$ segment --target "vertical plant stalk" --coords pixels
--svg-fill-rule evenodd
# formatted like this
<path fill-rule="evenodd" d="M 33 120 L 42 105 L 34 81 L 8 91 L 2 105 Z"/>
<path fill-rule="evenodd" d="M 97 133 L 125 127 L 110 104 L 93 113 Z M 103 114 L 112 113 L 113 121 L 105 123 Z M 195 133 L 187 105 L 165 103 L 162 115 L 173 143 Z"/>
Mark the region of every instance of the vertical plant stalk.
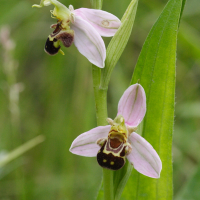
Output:
<path fill-rule="evenodd" d="M 92 67 L 93 85 L 95 100 L 96 112 L 97 124 L 98 126 L 102 126 L 107 125 L 107 120 L 106 122 L 107 114 L 107 88 L 100 88 L 101 73 L 101 69 L 93 65 Z"/>
<path fill-rule="evenodd" d="M 92 8 L 95 9 L 101 9 L 102 8 L 103 0 L 91 0 Z"/>
<path fill-rule="evenodd" d="M 101 74 L 101 69 L 97 67 L 94 65 L 92 65 L 92 69 L 93 83 L 94 92 L 96 111 L 97 125 L 100 126 L 107 125 L 106 119 L 107 117 L 107 87 L 103 88 L 100 88 Z M 103 176 L 104 196 L 104 200 L 113 200 L 113 171 L 106 169 L 103 168 Z M 101 9 L 102 7 L 102 0 L 92 0 L 92 7 L 95 9 Z"/>
<path fill-rule="evenodd" d="M 20 122 L 19 98 L 20 93 L 23 89 L 23 84 L 21 83 L 17 83 L 17 71 L 18 63 L 13 59 L 12 54 L 12 53 L 15 48 L 15 44 L 10 38 L 10 31 L 9 27 L 5 26 L 0 30 L 0 42 L 3 48 L 3 53 L 4 51 L 3 58 L 3 71 L 6 77 L 6 91 L 9 105 L 10 117 L 12 131 L 11 142 L 15 142 L 18 141 L 18 137 Z"/>
<path fill-rule="evenodd" d="M 113 171 L 108 169 L 103 168 L 103 178 L 104 194 L 104 200 L 112 200 L 114 199 L 113 186 Z"/>
<path fill-rule="evenodd" d="M 18 65 L 17 61 L 14 60 L 12 55 L 14 50 L 15 50 L 15 45 L 14 41 L 10 38 L 10 28 L 6 26 L 5 26 L 1 28 L 0 33 L 0 44 L 2 45 L 3 49 L 3 71 L 5 75 L 6 78 L 5 91 L 7 94 L 8 104 L 10 113 L 11 133 L 9 140 L 10 142 L 10 148 L 12 148 L 16 146 L 19 146 L 21 143 L 19 136 L 20 130 L 20 119 L 19 98 L 20 92 L 23 91 L 23 84 L 17 82 L 17 69 Z M 20 147 L 17 151 L 13 152 L 7 156 L 5 160 L 4 160 L 0 163 L 0 167 L 7 163 L 21 154 L 22 154 L 22 150 Z M 20 193 L 20 199 L 25 199 L 24 192 L 24 187 L 25 183 L 19 184 L 15 180 L 15 186 L 18 193 Z M 17 170 L 16 171 L 14 176 L 16 180 L 20 179 L 22 177 L 22 173 L 21 169 Z"/>
<path fill-rule="evenodd" d="M 101 70 L 95 66 L 93 64 L 92 68 L 93 82 L 94 93 L 95 99 L 96 112 L 97 124 L 99 126 L 107 125 L 106 119 L 107 117 L 107 88 L 100 88 Z M 103 168 L 103 177 L 104 195 L 104 200 L 113 200 L 113 171 L 106 169 Z"/>

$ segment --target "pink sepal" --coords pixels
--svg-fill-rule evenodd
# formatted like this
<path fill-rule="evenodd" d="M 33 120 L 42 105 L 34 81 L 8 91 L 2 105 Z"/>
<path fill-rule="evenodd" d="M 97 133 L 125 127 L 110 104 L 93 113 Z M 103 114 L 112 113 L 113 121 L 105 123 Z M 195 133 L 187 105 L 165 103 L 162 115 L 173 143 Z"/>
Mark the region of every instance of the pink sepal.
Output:
<path fill-rule="evenodd" d="M 146 97 L 145 92 L 143 88 L 140 84 L 136 84 L 129 86 L 122 96 L 118 104 L 118 115 L 120 114 L 124 117 L 126 125 L 130 126 L 137 127 L 144 117 L 146 112 Z"/>
<path fill-rule="evenodd" d="M 96 144 L 96 141 L 101 138 L 105 138 L 107 137 L 111 127 L 112 126 L 109 125 L 105 126 L 99 126 L 90 130 L 90 131 L 83 133 L 76 138 L 73 142 L 70 148 L 70 153 L 71 151 L 74 155 L 75 154 L 88 157 L 95 157 L 97 154 L 100 148 L 100 146 Z"/>
<path fill-rule="evenodd" d="M 132 147 L 132 151 L 131 152 L 127 157 L 127 158 L 137 171 L 147 176 L 154 178 L 159 178 L 162 167 L 162 163 L 157 153 L 149 142 L 148 142 L 142 137 L 136 133 L 133 132 L 129 137 L 129 143 L 130 143 Z"/>
<path fill-rule="evenodd" d="M 71 29 L 74 30 L 74 43 L 77 48 L 81 54 L 85 56 L 89 61 L 98 67 L 103 68 L 105 64 L 106 52 L 106 50 L 105 45 L 103 40 L 99 34 L 92 25 L 90 25 L 87 21 L 83 20 L 80 16 L 75 16 L 75 20 L 74 21 L 71 25 Z"/>
<path fill-rule="evenodd" d="M 86 21 L 92 25 L 98 33 L 102 36 L 109 37 L 114 36 L 114 35 L 120 26 L 121 25 L 121 21 L 114 15 L 105 11 L 94 9 L 81 8 L 79 9 L 74 10 L 75 15 L 77 15 L 81 17 Z"/>

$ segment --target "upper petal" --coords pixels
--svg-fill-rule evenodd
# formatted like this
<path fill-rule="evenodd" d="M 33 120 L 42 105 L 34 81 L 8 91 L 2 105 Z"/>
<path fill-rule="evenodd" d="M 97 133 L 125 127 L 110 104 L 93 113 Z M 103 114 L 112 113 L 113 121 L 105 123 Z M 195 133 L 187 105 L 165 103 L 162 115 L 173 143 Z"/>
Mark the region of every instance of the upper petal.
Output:
<path fill-rule="evenodd" d="M 100 126 L 93 129 L 78 136 L 73 142 L 70 148 L 70 152 L 74 153 L 75 154 L 83 156 L 92 157 L 96 156 L 100 148 L 99 145 L 95 144 L 98 139 L 107 137 L 111 127 L 112 126 L 108 125 L 106 126 Z"/>
<path fill-rule="evenodd" d="M 75 45 L 78 49 L 80 53 L 84 55 L 90 62 L 99 67 L 102 68 L 104 67 L 104 64 L 106 56 L 106 50 L 105 45 L 103 40 L 99 34 L 95 29 L 95 28 L 91 26 L 88 22 L 84 20 L 80 17 L 79 16 L 75 16 L 75 20 L 71 25 L 71 29 L 74 30 L 74 43 Z"/>
<path fill-rule="evenodd" d="M 143 119 L 145 115 L 146 111 L 146 97 L 145 92 L 143 88 L 140 84 L 136 84 L 132 85 L 125 91 L 120 100 L 118 106 L 118 115 L 120 114 L 124 117 L 125 121 L 126 124 L 130 126 L 138 126 L 139 124 Z"/>
<path fill-rule="evenodd" d="M 105 11 L 95 9 L 79 8 L 81 9 L 77 9 L 73 12 L 77 15 L 80 16 L 85 20 L 91 24 L 101 36 L 110 37 L 114 35 L 120 26 L 121 25 L 121 21 L 114 15 Z"/>
<path fill-rule="evenodd" d="M 150 143 L 149 143 L 142 137 L 136 133 L 132 133 L 129 138 L 129 141 L 132 147 L 132 151 L 131 152 L 127 157 L 127 158 L 137 171 L 147 176 L 154 178 L 159 178 L 162 167 L 162 163 L 157 153 L 151 145 Z"/>

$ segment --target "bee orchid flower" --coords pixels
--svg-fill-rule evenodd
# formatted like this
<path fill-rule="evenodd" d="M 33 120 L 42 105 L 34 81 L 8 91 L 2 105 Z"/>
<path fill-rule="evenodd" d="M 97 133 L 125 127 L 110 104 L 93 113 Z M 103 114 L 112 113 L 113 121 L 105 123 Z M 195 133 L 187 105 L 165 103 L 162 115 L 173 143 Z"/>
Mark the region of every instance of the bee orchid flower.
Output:
<path fill-rule="evenodd" d="M 100 166 L 113 170 L 117 170 L 123 167 L 127 158 L 137 171 L 147 176 L 154 178 L 159 178 L 162 167 L 162 163 L 157 153 L 149 142 L 148 143 L 145 139 L 135 132 L 138 126 L 143 119 L 145 115 L 146 111 L 146 97 L 145 92 L 143 88 L 140 84 L 134 84 L 129 87 L 124 93 L 121 98 L 118 104 L 118 114 L 114 120 L 108 118 L 109 125 L 103 126 L 99 126 L 93 129 L 78 136 L 73 142 L 70 148 L 70 151 L 75 154 L 83 156 L 92 157 L 97 156 L 97 160 Z"/>
<path fill-rule="evenodd" d="M 45 46 L 45 50 L 49 55 L 54 55 L 60 51 L 63 55 L 64 54 L 61 50 L 60 41 L 62 42 L 65 47 L 70 47 L 73 42 L 81 54 L 85 56 L 90 62 L 99 67 L 103 69 L 106 56 L 106 50 L 104 42 L 101 36 L 109 37 L 114 35 L 118 29 L 122 22 L 115 16 L 107 12 L 101 10 L 93 9 L 82 8 L 74 10 L 73 6 L 71 4 L 68 9 L 67 7 L 56 0 L 41 0 L 40 5 L 35 4 L 32 6 L 40 8 L 44 6 L 54 5 L 56 7 L 51 11 L 52 17 L 57 19 L 57 23 L 50 26 L 54 29 L 53 33 L 48 36 Z"/>

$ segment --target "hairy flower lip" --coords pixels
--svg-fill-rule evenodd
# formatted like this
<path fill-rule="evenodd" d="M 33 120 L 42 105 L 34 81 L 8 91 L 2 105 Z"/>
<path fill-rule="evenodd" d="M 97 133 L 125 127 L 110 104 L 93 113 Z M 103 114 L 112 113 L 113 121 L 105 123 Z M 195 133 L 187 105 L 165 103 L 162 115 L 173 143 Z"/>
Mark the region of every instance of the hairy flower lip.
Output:
<path fill-rule="evenodd" d="M 49 38 L 50 37 L 48 37 L 46 42 L 44 50 L 47 54 L 52 55 L 53 55 L 57 54 L 61 47 L 60 45 L 57 47 L 56 48 L 54 44 L 58 41 L 57 40 L 55 37 L 52 42 Z"/>
<path fill-rule="evenodd" d="M 72 44 L 74 40 L 74 32 L 72 31 L 61 31 L 55 36 L 56 38 L 57 39 L 61 41 L 62 41 L 63 45 L 66 47 L 70 47 Z"/>
<path fill-rule="evenodd" d="M 129 87 L 124 93 L 120 99 L 118 106 L 118 112 L 117 117 L 113 120 L 109 118 L 107 119 L 111 125 L 105 126 L 100 126 L 93 129 L 78 136 L 73 142 L 70 148 L 71 152 L 78 155 L 92 157 L 96 156 L 100 148 L 105 148 L 101 146 L 108 140 L 109 136 L 118 131 L 119 131 L 118 127 L 124 131 L 125 135 L 122 135 L 123 131 L 117 133 L 123 137 L 124 141 L 121 141 L 125 146 L 126 151 L 125 152 L 126 157 L 136 170 L 141 173 L 149 177 L 154 178 L 159 178 L 162 167 L 162 163 L 157 153 L 150 143 L 138 134 L 134 132 L 139 124 L 143 119 L 146 112 L 146 97 L 145 92 L 143 88 L 140 84 L 134 84 Z M 101 159 L 98 156 L 98 161 L 102 166 L 104 163 Z M 108 157 L 104 157 L 106 164 Z M 113 145 L 118 147 L 118 142 Z M 114 161 L 109 162 L 114 165 Z M 124 137 L 127 133 L 127 138 Z M 99 143 L 100 147 L 96 145 Z M 121 162 L 120 166 L 123 164 Z"/>

